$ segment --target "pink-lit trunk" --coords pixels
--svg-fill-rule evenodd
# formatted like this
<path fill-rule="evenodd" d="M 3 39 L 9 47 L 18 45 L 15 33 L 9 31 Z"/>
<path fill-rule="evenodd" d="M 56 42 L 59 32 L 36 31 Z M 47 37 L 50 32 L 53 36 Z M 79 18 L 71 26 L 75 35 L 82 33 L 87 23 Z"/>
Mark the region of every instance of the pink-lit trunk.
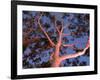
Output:
<path fill-rule="evenodd" d="M 59 58 L 57 58 L 52 62 L 51 67 L 59 67 L 61 62 Z"/>
<path fill-rule="evenodd" d="M 51 65 L 53 67 L 59 67 L 61 62 L 59 55 L 60 51 L 61 43 L 62 42 L 61 38 L 62 36 L 61 35 L 63 34 L 60 34 L 60 36 L 58 42 L 55 47 L 55 51 L 53 57 L 53 61 Z"/>
<path fill-rule="evenodd" d="M 60 47 L 56 45 L 55 53 L 54 53 L 53 57 L 53 61 L 51 65 L 53 67 L 59 67 L 61 62 L 59 56 Z"/>

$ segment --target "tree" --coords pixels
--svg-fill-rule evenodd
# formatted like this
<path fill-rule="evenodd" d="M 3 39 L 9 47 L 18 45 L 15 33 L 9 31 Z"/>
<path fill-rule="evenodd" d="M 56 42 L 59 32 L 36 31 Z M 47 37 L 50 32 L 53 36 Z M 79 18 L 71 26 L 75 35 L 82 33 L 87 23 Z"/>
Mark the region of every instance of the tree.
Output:
<path fill-rule="evenodd" d="M 68 34 L 63 34 L 63 28 L 64 30 L 63 24 L 63 20 L 61 23 L 61 27 L 59 27 L 61 28 L 57 27 L 56 20 L 55 21 L 55 26 L 59 36 L 57 43 L 55 45 L 54 43 L 50 38 L 47 33 L 42 27 L 41 23 L 40 22 L 41 17 L 42 17 L 42 14 L 39 15 L 41 15 L 38 20 L 38 22 L 39 26 L 44 33 L 47 38 L 52 46 L 53 48 L 54 46 L 55 50 L 56 51 L 52 52 L 51 57 L 52 62 L 51 66 L 54 67 L 59 67 L 61 62 L 64 60 L 72 58 L 75 58 L 84 54 L 85 54 L 86 51 L 89 47 L 89 39 L 86 46 L 84 50 L 83 48 L 83 51 L 79 52 L 74 54 L 68 55 L 59 56 L 61 46 L 67 47 L 71 47 L 75 44 L 62 44 L 62 37 L 64 36 L 68 36 Z"/>
<path fill-rule="evenodd" d="M 87 26 L 89 26 L 89 24 L 87 24 L 89 21 L 88 14 L 74 14 L 76 17 L 78 21 L 75 22 L 78 23 L 74 25 L 71 23 L 75 23 L 74 20 L 74 19 L 73 15 L 69 13 L 69 15 L 64 13 L 65 14 L 58 15 L 62 17 L 59 19 L 57 19 L 56 15 L 50 15 L 53 13 L 47 12 L 37 12 L 35 16 L 34 14 L 34 19 L 31 14 L 31 17 L 33 18 L 29 19 L 31 23 L 31 19 L 32 21 L 33 22 L 28 25 L 32 24 L 31 25 L 31 27 L 27 29 L 31 29 L 27 32 L 27 36 L 32 33 L 34 37 L 32 38 L 33 37 L 28 38 L 29 40 L 30 41 L 25 40 L 27 43 L 26 48 L 33 44 L 35 45 L 33 49 L 30 51 L 30 55 L 32 55 L 26 58 L 29 58 L 31 57 L 32 61 L 33 59 L 32 58 L 36 58 L 31 56 L 37 54 L 41 55 L 42 52 L 46 50 L 47 50 L 46 56 L 48 54 L 50 54 L 49 59 L 45 65 L 44 61 L 43 64 L 39 65 L 41 64 L 37 64 L 36 59 L 35 60 L 36 64 L 34 64 L 38 66 L 36 67 L 41 67 L 41 65 L 45 66 L 43 67 L 50 65 L 52 67 L 57 67 L 61 66 L 62 61 L 67 60 L 74 58 L 76 58 L 85 54 L 86 54 L 86 52 L 89 48 L 90 47 L 89 40 L 89 36 L 88 37 L 86 44 L 84 49 L 80 49 L 75 46 L 77 44 L 79 44 L 79 42 L 74 43 L 70 44 L 66 44 L 68 41 L 66 37 L 68 36 L 72 36 L 73 38 L 74 39 L 78 37 L 82 37 L 83 36 L 84 38 L 84 35 L 90 35 L 89 34 L 89 30 Z M 72 48 L 76 53 L 71 54 L 67 54 L 66 51 L 65 52 L 63 51 L 62 50 L 62 48 L 66 48 L 64 49 L 63 50 L 64 50 L 67 48 Z M 71 16 L 68 19 L 69 22 L 66 23 L 63 21 L 67 19 L 63 19 L 68 16 L 69 16 Z M 70 31 L 70 33 L 68 33 L 64 32 L 65 29 L 66 31 L 66 29 Z M 48 52 L 47 48 L 48 49 L 54 49 L 50 52 Z M 48 17 L 48 21 L 45 20 L 46 18 L 44 17 Z M 76 30 L 76 25 L 78 26 Z M 24 37 L 26 36 L 24 32 Z M 72 63 L 75 64 L 75 62 Z M 83 26 L 85 27 L 80 27 Z M 76 51 L 79 50 L 78 52 Z M 44 19 L 45 21 L 43 21 Z M 37 34 L 36 32 L 37 30 Z M 34 35 L 35 34 L 37 35 Z M 36 49 L 38 50 L 35 50 Z"/>

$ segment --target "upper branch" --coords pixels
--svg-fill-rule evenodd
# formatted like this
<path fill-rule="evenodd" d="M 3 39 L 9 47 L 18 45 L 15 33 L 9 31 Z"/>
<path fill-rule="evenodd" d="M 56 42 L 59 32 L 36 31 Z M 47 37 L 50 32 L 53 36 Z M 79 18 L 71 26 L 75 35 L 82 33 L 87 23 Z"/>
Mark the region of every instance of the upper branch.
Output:
<path fill-rule="evenodd" d="M 54 25 L 58 33 L 60 33 L 60 31 L 58 27 L 57 28 L 57 23 L 55 22 L 57 22 L 55 17 L 55 21 Z"/>
<path fill-rule="evenodd" d="M 38 20 L 38 23 L 40 28 L 43 32 L 49 41 L 52 46 L 55 46 L 54 42 L 51 40 L 47 33 L 42 26 L 40 22 L 40 20 L 42 16 L 42 14 L 41 14 Z"/>
<path fill-rule="evenodd" d="M 62 21 L 61 30 L 59 30 L 60 32 L 59 31 L 59 36 L 58 43 L 57 43 L 60 47 L 62 43 L 63 29 L 63 23 Z"/>

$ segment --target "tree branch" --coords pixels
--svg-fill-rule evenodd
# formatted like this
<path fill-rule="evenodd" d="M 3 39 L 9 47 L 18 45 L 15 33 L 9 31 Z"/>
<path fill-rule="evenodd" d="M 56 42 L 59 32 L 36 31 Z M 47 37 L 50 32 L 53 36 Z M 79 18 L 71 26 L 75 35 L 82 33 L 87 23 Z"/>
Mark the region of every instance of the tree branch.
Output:
<path fill-rule="evenodd" d="M 73 47 L 75 45 L 73 44 L 63 44 L 63 47 Z"/>
<path fill-rule="evenodd" d="M 52 46 L 55 46 L 54 42 L 51 40 L 47 33 L 42 26 L 40 22 L 40 20 L 42 16 L 42 14 L 41 14 L 38 20 L 38 23 L 40 28 L 43 32 L 49 41 Z"/>
<path fill-rule="evenodd" d="M 61 61 L 67 59 L 75 58 L 84 54 L 85 54 L 86 50 L 90 47 L 89 39 L 84 50 L 80 52 L 73 54 L 65 55 L 60 57 L 60 59 Z"/>
<path fill-rule="evenodd" d="M 69 36 L 71 34 L 65 34 L 63 33 L 64 38 L 65 36 Z"/>

